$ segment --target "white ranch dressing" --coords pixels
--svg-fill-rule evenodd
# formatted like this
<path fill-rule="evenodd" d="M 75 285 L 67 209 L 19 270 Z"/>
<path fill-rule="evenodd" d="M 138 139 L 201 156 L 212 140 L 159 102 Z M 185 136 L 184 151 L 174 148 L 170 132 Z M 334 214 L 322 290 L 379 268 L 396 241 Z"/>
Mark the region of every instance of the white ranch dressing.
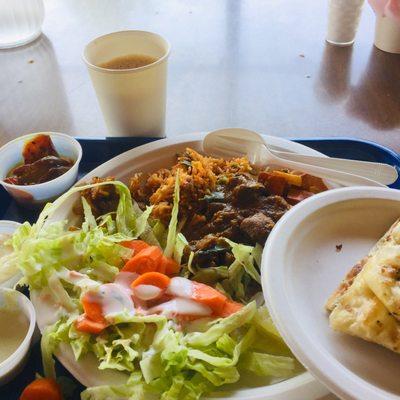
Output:
<path fill-rule="evenodd" d="M 209 316 L 212 314 L 212 310 L 207 306 L 198 303 L 192 300 L 183 298 L 175 298 L 175 299 L 162 303 L 147 310 L 146 314 L 161 314 L 171 318 L 178 315 L 203 316 Z"/>
<path fill-rule="evenodd" d="M 130 314 L 135 314 L 135 308 L 131 296 L 132 292 L 124 287 L 118 284 L 114 283 L 107 283 L 109 284 L 104 284 L 99 287 L 98 292 L 100 299 L 103 311 L 105 317 L 111 317 L 120 313 L 126 312 Z"/>
<path fill-rule="evenodd" d="M 100 284 L 96 281 L 89 278 L 88 275 L 77 272 L 78 271 L 63 269 L 65 270 L 60 271 L 59 274 L 60 278 L 83 289 L 87 289 L 99 286 Z"/>
<path fill-rule="evenodd" d="M 137 273 L 121 271 L 116 276 L 114 282 L 115 283 L 125 288 L 125 289 L 130 290 L 131 288 L 131 283 L 139 276 Z"/>
<path fill-rule="evenodd" d="M 188 298 L 192 298 L 193 294 L 193 283 L 189 279 L 181 277 L 176 277 L 172 278 L 168 287 L 166 291 L 167 294 L 178 297 Z"/>
<path fill-rule="evenodd" d="M 158 298 L 162 293 L 162 290 L 158 287 L 153 285 L 149 285 L 143 284 L 138 286 L 132 289 L 135 296 L 141 300 L 147 301 L 150 300 Z"/>
<path fill-rule="evenodd" d="M 26 336 L 29 326 L 29 321 L 25 314 L 19 310 L 6 308 L 0 308 L 0 364 L 4 361 L 16 351 Z"/>

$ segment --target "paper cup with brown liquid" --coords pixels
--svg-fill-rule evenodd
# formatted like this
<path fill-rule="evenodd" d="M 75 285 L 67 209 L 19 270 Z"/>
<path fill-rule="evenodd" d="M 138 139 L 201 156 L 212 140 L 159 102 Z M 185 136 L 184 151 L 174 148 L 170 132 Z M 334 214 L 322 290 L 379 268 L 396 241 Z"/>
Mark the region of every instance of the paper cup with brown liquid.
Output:
<path fill-rule="evenodd" d="M 110 136 L 136 136 L 159 137 L 165 136 L 166 85 L 167 77 L 167 62 L 170 49 L 169 43 L 159 35 L 149 32 L 132 30 L 112 33 L 96 38 L 87 45 L 84 51 L 84 60 L 87 66 Z"/>

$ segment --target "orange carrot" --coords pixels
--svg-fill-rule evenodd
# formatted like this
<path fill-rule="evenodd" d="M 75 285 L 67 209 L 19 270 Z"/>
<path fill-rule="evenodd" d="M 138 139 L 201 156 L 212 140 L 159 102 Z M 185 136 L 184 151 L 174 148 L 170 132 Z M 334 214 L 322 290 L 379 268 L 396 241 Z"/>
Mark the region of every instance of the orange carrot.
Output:
<path fill-rule="evenodd" d="M 54 379 L 46 378 L 41 378 L 35 380 L 25 387 L 19 399 L 22 400 L 62 400 L 61 390 L 59 386 Z"/>
<path fill-rule="evenodd" d="M 166 275 L 173 275 L 179 273 L 180 269 L 180 265 L 174 260 L 163 255 L 161 262 L 162 267 L 160 268 L 164 269 Z"/>
<path fill-rule="evenodd" d="M 156 246 L 150 246 L 140 251 L 137 255 L 136 253 L 125 265 L 122 269 L 122 271 L 127 272 L 135 272 L 141 274 L 148 272 L 160 271 L 161 264 L 162 252 L 160 248 Z"/>
<path fill-rule="evenodd" d="M 223 317 L 227 317 L 232 314 L 240 310 L 243 306 L 242 304 L 227 300 L 229 301 L 226 301 L 222 310 L 219 315 L 219 316 Z"/>
<path fill-rule="evenodd" d="M 88 318 L 95 322 L 105 322 L 102 310 L 102 306 L 96 294 L 91 292 L 86 292 L 82 298 L 82 302 L 83 308 L 85 313 Z"/>
<path fill-rule="evenodd" d="M 136 255 L 141 251 L 146 248 L 151 247 L 147 243 L 141 240 L 134 240 L 130 241 L 126 241 L 120 242 L 121 245 L 125 247 L 133 250 L 135 252 L 132 254 Z"/>
<path fill-rule="evenodd" d="M 168 286 L 170 282 L 170 278 L 166 275 L 158 272 L 148 272 L 141 275 L 132 282 L 131 286 L 132 288 L 136 287 L 140 285 L 152 285 L 157 287 L 161 289 L 166 289 Z"/>
<path fill-rule="evenodd" d="M 227 301 L 227 297 L 215 289 L 207 285 L 197 282 L 193 282 L 193 293 L 192 297 L 195 301 L 205 305 L 211 308 L 215 314 L 219 315 L 222 311 Z"/>
<path fill-rule="evenodd" d="M 100 333 L 108 326 L 106 322 L 104 321 L 102 322 L 94 321 L 90 319 L 84 314 L 80 316 L 75 320 L 75 328 L 79 331 L 87 333 L 95 334 L 99 334 Z"/>

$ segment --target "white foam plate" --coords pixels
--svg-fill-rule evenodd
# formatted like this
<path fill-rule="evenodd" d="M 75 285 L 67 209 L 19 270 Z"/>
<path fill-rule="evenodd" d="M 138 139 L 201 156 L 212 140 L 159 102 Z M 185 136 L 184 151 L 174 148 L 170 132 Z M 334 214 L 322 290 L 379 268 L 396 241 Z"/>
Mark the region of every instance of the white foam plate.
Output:
<path fill-rule="evenodd" d="M 189 147 L 202 152 L 202 140 L 205 134 L 201 133 L 195 133 L 161 140 L 135 148 L 118 156 L 98 167 L 81 180 L 86 181 L 95 176 L 112 176 L 124 182 L 128 182 L 130 176 L 136 172 L 152 172 L 160 168 L 172 166 L 175 162 L 177 153 Z M 317 400 L 328 393 L 327 389 L 312 377 L 310 373 L 306 372 L 295 377 L 273 385 L 265 386 L 265 381 L 258 379 L 248 379 L 238 387 L 216 393 L 211 398 L 225 399 L 256 400 Z M 126 375 L 112 370 L 98 370 L 96 360 L 92 357 L 88 356 L 76 363 L 71 348 L 67 345 L 62 345 L 57 353 L 58 360 L 84 385 L 89 386 L 123 383 L 126 379 Z M 297 143 L 277 137 L 265 136 L 268 143 L 280 150 L 295 152 L 310 155 L 322 155 L 321 153 Z M 36 295 L 32 292 L 31 297 L 37 311 L 38 326 L 42 330 L 53 320 L 55 313 L 53 307 L 40 301 Z M 53 216 L 57 220 L 67 218 L 74 219 L 71 210 L 74 197 Z"/>
<path fill-rule="evenodd" d="M 335 332 L 329 327 L 327 314 L 324 309 L 325 302 L 352 266 L 368 253 L 370 249 L 400 215 L 400 191 L 386 188 L 370 188 L 354 187 L 337 189 L 321 193 L 308 199 L 289 211 L 274 228 L 264 249 L 262 279 L 264 293 L 274 321 L 283 337 L 299 360 L 322 382 L 333 392 L 343 399 L 378 400 L 400 399 L 400 386 L 398 374 L 400 370 L 400 356 L 375 344 Z M 336 245 L 342 245 L 341 251 L 337 251 Z"/>

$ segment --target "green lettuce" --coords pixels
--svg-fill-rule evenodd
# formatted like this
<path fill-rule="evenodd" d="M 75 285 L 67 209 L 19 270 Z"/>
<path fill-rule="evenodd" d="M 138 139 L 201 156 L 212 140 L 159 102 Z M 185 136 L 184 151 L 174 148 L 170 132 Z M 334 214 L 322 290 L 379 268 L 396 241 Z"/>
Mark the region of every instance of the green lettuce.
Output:
<path fill-rule="evenodd" d="M 259 272 L 255 266 L 253 253 L 254 251 L 254 247 L 236 243 L 228 239 L 224 240 L 231 246 L 232 252 L 236 260 L 231 264 L 230 269 L 235 269 L 238 265 L 242 267 L 248 275 L 258 283 L 261 284 L 261 278 Z"/>
<path fill-rule="evenodd" d="M 291 356 L 270 354 L 257 350 L 257 343 L 261 341 L 274 341 L 273 334 L 260 328 L 258 324 L 253 323 L 256 316 L 260 320 L 269 316 L 265 313 L 257 311 L 254 301 L 231 316 L 211 321 L 205 321 L 201 332 L 176 331 L 173 325 L 163 316 L 136 316 L 109 327 L 100 335 L 88 335 L 75 330 L 72 317 L 64 318 L 46 331 L 43 337 L 42 344 L 47 374 L 52 375 L 51 353 L 55 351 L 59 343 L 66 342 L 72 346 L 76 359 L 89 352 L 98 357 L 100 369 L 110 369 L 127 372 L 131 377 L 125 385 L 114 387 L 106 386 L 88 389 L 81 395 L 84 400 L 151 398 L 153 394 L 158 398 L 169 400 L 181 400 L 198 398 L 225 384 L 237 382 L 240 378 L 240 370 L 247 370 L 259 375 L 274 378 L 287 378 L 295 373 L 295 361 Z"/>
<path fill-rule="evenodd" d="M 124 312 L 113 316 L 112 324 L 97 336 L 75 330 L 75 319 L 83 312 L 80 300 L 82 292 L 112 280 L 133 252 L 118 243 L 122 241 L 141 238 L 151 243 L 165 244 L 164 253 L 180 263 L 188 243 L 178 228 L 179 196 L 179 175 L 177 175 L 174 190 L 174 201 L 170 223 L 167 230 L 151 219 L 151 206 L 142 212 L 132 200 L 128 188 L 120 182 L 110 182 L 74 188 L 51 204 L 46 205 L 36 224 L 23 224 L 12 238 L 15 261 L 31 289 L 51 297 L 60 307 L 58 321 L 43 332 L 41 346 L 45 375 L 55 377 L 53 355 L 62 343 L 70 346 L 77 362 L 88 353 L 97 359 L 99 369 L 120 371 L 128 375 L 126 384 L 114 387 L 102 386 L 86 389 L 82 394 L 82 400 L 144 399 L 159 398 L 163 400 L 186 400 L 197 399 L 223 385 L 239 381 L 241 370 L 247 370 L 255 374 L 279 379 L 287 378 L 295 373 L 295 361 L 273 324 L 268 312 L 264 307 L 258 308 L 253 300 L 231 316 L 216 319 L 206 318 L 180 325 L 161 315 L 134 315 Z M 258 267 L 260 250 L 226 240 L 236 260 L 229 266 L 216 267 L 203 273 L 192 266 L 193 252 L 183 272 L 189 274 L 197 273 L 199 278 L 214 280 L 218 289 L 245 301 L 246 287 L 252 279 L 260 283 Z M 116 212 L 95 218 L 86 200 L 82 200 L 84 216 L 81 229 L 70 229 L 66 221 L 54 221 L 52 217 L 57 209 L 74 193 L 103 184 L 114 184 L 120 199 Z M 70 270 L 83 274 L 77 279 L 71 279 Z"/>
<path fill-rule="evenodd" d="M 179 171 L 178 169 L 175 178 L 174 192 L 173 199 L 173 205 L 170 222 L 168 227 L 168 231 L 166 245 L 164 251 L 165 256 L 172 257 L 174 252 L 174 249 L 176 241 L 177 234 L 178 216 L 179 210 L 180 190 L 180 186 Z"/>

